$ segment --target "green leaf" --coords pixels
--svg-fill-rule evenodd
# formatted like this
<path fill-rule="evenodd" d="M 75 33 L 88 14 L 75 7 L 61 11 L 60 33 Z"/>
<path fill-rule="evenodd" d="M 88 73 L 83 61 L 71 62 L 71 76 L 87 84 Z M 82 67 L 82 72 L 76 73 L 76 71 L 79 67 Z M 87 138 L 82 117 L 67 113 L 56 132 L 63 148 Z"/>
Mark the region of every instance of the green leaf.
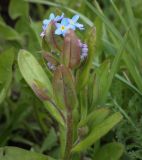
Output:
<path fill-rule="evenodd" d="M 24 78 L 31 88 L 33 89 L 33 85 L 36 84 L 40 89 L 41 85 L 47 93 L 49 98 L 51 98 L 53 94 L 51 83 L 44 71 L 40 65 L 31 53 L 25 50 L 20 50 L 18 54 L 18 62 L 20 70 Z"/>
<path fill-rule="evenodd" d="M 53 103 L 49 103 L 52 102 L 53 95 L 53 91 L 51 83 L 44 71 L 40 65 L 31 53 L 25 50 L 20 50 L 18 56 L 18 63 L 20 70 L 22 74 L 22 75 L 26 81 L 33 90 L 38 97 L 43 101 L 45 107 L 54 118 L 63 125 L 64 125 L 63 119 L 62 119 L 61 115 Z M 48 100 L 50 101 L 47 101 Z"/>
<path fill-rule="evenodd" d="M 47 150 L 51 150 L 53 146 L 54 147 L 56 144 L 57 146 L 57 135 L 54 129 L 52 128 L 51 128 L 48 135 L 47 136 L 44 141 L 41 147 L 40 152 L 43 152 Z"/>
<path fill-rule="evenodd" d="M 133 12 L 130 0 L 125 0 L 124 5 L 125 3 L 126 9 L 126 10 L 129 22 L 131 28 L 134 36 L 132 37 L 135 37 L 138 43 L 139 41 L 140 43 L 139 39 L 139 35 L 137 27 L 137 23 L 136 19 L 134 15 L 134 12 Z"/>
<path fill-rule="evenodd" d="M 108 83 L 110 83 L 109 80 L 109 75 L 108 77 L 110 68 L 110 63 L 109 61 L 105 61 L 100 67 L 100 68 L 97 69 L 96 72 L 94 83 L 93 97 L 93 101 L 94 105 L 97 104 L 101 104 L 103 101 L 105 96 L 106 97 L 108 93 Z"/>
<path fill-rule="evenodd" d="M 5 40 L 14 40 L 21 41 L 21 38 L 19 34 L 13 29 L 7 25 L 0 21 L 0 38 L 1 38 Z"/>
<path fill-rule="evenodd" d="M 126 34 L 123 40 L 123 42 L 120 46 L 118 52 L 115 57 L 111 66 L 111 69 L 109 69 L 109 64 L 107 67 L 107 63 L 105 68 L 105 65 L 100 69 L 99 74 L 96 79 L 96 82 L 95 87 L 97 88 L 94 94 L 97 96 L 94 96 L 94 101 L 98 101 L 100 103 L 104 103 L 104 102 L 106 99 L 107 98 L 109 89 L 112 83 L 112 81 L 118 69 L 121 59 L 122 58 L 125 46 L 126 46 L 128 35 Z M 99 94 L 101 95 L 98 95 Z"/>
<path fill-rule="evenodd" d="M 132 57 L 127 53 L 125 53 L 123 57 L 123 58 L 128 69 L 132 76 L 140 91 L 142 91 L 142 80 L 141 82 L 142 77 L 140 72 L 137 66 L 137 64 L 134 60 L 133 57 Z"/>
<path fill-rule="evenodd" d="M 101 123 L 95 126 L 89 135 L 83 140 L 75 146 L 72 150 L 72 152 L 79 152 L 83 151 L 93 144 L 102 137 L 106 134 L 122 119 L 122 115 L 120 113 L 116 113 L 112 115 L 105 120 Z"/>
<path fill-rule="evenodd" d="M 96 45 L 95 43 L 96 49 L 96 53 L 94 53 L 98 56 L 102 53 L 103 45 L 102 41 L 103 29 L 103 23 L 100 18 L 97 17 L 95 20 L 96 32 Z"/>
<path fill-rule="evenodd" d="M 114 143 L 110 143 L 105 145 L 99 149 L 99 150 L 95 155 L 93 160 L 119 160 L 122 155 L 124 150 L 124 146 L 123 145 L 119 143 L 113 142 Z"/>
<path fill-rule="evenodd" d="M 29 17 L 27 17 L 23 16 L 25 17 L 20 17 L 17 22 L 15 28 L 22 37 L 23 35 L 27 37 L 25 40 L 24 38 L 24 42 L 28 49 L 30 51 L 37 57 L 39 57 L 40 54 L 38 53 L 39 54 L 35 53 L 41 49 L 41 37 L 39 36 L 40 34 L 41 29 L 40 27 L 40 32 L 38 28 L 38 23 L 32 21 L 32 20 L 31 18 L 29 22 Z"/>
<path fill-rule="evenodd" d="M 89 114 L 86 118 L 87 119 L 82 120 L 79 124 L 78 127 L 80 127 L 84 125 L 89 124 L 92 126 L 102 122 L 109 114 L 110 112 L 110 110 L 106 108 L 99 108 L 101 109 L 96 109 Z"/>
<path fill-rule="evenodd" d="M 103 122 L 104 119 L 110 114 L 110 110 L 106 108 L 100 108 L 102 109 L 98 109 L 93 112 L 90 113 L 87 117 L 87 121 L 88 123 L 91 127 L 96 125 L 102 122 Z"/>
<path fill-rule="evenodd" d="M 10 88 L 10 84 L 12 79 L 12 66 L 14 58 L 14 51 L 11 47 L 10 49 L 8 49 L 2 53 L 0 55 L 0 103 L 2 103 L 2 102 L 6 96 L 9 88 Z"/>
<path fill-rule="evenodd" d="M 24 105 L 28 103 L 24 103 L 17 106 L 17 107 L 7 120 L 8 120 L 6 125 L 4 125 L 4 126 L 1 130 L 0 138 L 0 142 L 1 146 L 7 145 L 6 144 L 6 142 L 11 138 L 11 134 L 13 130 L 16 130 L 27 117 L 27 115 L 28 117 L 30 113 L 31 115 L 31 107 L 30 109 L 29 105 Z"/>
<path fill-rule="evenodd" d="M 26 16 L 27 18 L 28 15 L 29 7 L 28 3 L 23 0 L 17 0 L 19 1 L 15 0 L 11 0 L 10 2 L 9 9 L 9 14 L 13 20 L 14 19 L 15 19 L 19 17 L 20 16 Z"/>
<path fill-rule="evenodd" d="M 45 155 L 34 152 L 33 152 L 26 150 L 15 147 L 4 147 L 0 148 L 0 159 L 3 160 L 54 160 L 53 158 L 46 156 Z"/>

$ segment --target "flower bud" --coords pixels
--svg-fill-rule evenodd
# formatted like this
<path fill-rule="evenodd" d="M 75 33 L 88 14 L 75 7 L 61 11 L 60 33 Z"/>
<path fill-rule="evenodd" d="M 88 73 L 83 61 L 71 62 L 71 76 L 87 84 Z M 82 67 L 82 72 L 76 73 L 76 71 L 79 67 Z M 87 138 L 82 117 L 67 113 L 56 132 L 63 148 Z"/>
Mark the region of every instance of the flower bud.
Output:
<path fill-rule="evenodd" d="M 77 106 L 77 98 L 75 89 L 74 80 L 71 72 L 69 68 L 63 65 L 61 65 L 55 70 L 53 80 L 53 89 L 55 97 L 57 103 L 59 107 L 63 109 L 68 108 L 72 108 L 76 106 Z"/>
<path fill-rule="evenodd" d="M 83 138 L 88 134 L 89 130 L 88 126 L 84 126 L 80 128 L 78 128 L 78 136 L 82 139 Z"/>
<path fill-rule="evenodd" d="M 46 52 L 47 53 L 43 53 L 45 54 L 43 55 L 46 61 L 47 61 L 47 65 L 50 70 L 55 71 L 56 68 L 59 64 L 58 60 L 50 53 Z"/>
<path fill-rule="evenodd" d="M 42 46 L 45 51 L 50 51 L 48 50 L 52 51 L 50 50 L 57 51 L 61 51 L 63 43 L 63 38 L 59 36 L 55 35 L 55 33 L 54 33 L 56 28 L 55 26 L 55 22 L 53 21 L 51 21 L 48 26 L 46 30 L 43 32 L 46 32 L 41 34 L 41 35 L 43 34 L 42 38 L 43 36 L 42 42 Z"/>
<path fill-rule="evenodd" d="M 66 66 L 72 69 L 72 68 L 76 68 L 80 63 L 80 56 L 81 50 L 80 45 L 78 39 L 78 38 L 73 30 L 69 30 L 66 34 L 64 40 L 64 41 L 62 56 L 63 65 L 64 63 L 65 65 Z"/>

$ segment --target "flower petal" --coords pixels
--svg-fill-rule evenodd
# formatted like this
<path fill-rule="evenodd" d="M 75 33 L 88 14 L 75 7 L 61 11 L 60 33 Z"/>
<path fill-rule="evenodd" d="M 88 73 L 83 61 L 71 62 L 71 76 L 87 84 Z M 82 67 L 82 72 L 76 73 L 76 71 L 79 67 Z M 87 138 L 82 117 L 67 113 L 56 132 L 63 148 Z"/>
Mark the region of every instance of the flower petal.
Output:
<path fill-rule="evenodd" d="M 43 25 L 42 28 L 43 30 L 47 30 L 46 29 L 48 25 Z"/>
<path fill-rule="evenodd" d="M 52 12 L 49 17 L 50 20 L 52 20 L 56 17 L 55 16 Z"/>
<path fill-rule="evenodd" d="M 48 25 L 50 21 L 50 20 L 45 19 L 44 21 L 43 19 L 43 24 L 46 25 Z"/>
<path fill-rule="evenodd" d="M 79 23 L 76 23 L 75 26 L 81 30 L 83 30 L 84 29 L 84 25 Z"/>
<path fill-rule="evenodd" d="M 75 26 L 70 24 L 70 25 L 67 26 L 68 30 L 69 29 L 75 30 L 77 28 Z"/>
<path fill-rule="evenodd" d="M 61 35 L 62 33 L 63 32 L 59 29 L 56 29 L 55 32 L 56 35 Z"/>
<path fill-rule="evenodd" d="M 68 18 L 63 18 L 61 22 L 62 25 L 67 26 L 69 23 Z"/>
<path fill-rule="evenodd" d="M 43 32 L 39 35 L 43 38 L 45 36 L 45 32 Z"/>
<path fill-rule="evenodd" d="M 57 22 L 58 21 L 62 20 L 64 16 L 64 14 L 63 12 L 61 16 L 55 16 L 57 17 L 53 20 Z"/>
<path fill-rule="evenodd" d="M 63 30 L 62 33 L 62 34 L 64 37 L 67 32 L 67 30 Z"/>
<path fill-rule="evenodd" d="M 82 52 L 87 52 L 88 50 L 88 48 L 82 48 Z"/>
<path fill-rule="evenodd" d="M 64 13 L 62 13 L 61 17 L 60 15 L 61 19 L 63 19 L 64 15 Z"/>
<path fill-rule="evenodd" d="M 55 23 L 55 24 L 58 29 L 62 26 L 61 25 L 60 23 Z"/>
<path fill-rule="evenodd" d="M 57 22 L 58 21 L 60 21 L 61 17 L 59 16 L 55 16 L 57 17 L 53 20 Z"/>
<path fill-rule="evenodd" d="M 74 15 L 72 18 L 73 22 L 77 22 L 79 18 L 79 15 Z"/>

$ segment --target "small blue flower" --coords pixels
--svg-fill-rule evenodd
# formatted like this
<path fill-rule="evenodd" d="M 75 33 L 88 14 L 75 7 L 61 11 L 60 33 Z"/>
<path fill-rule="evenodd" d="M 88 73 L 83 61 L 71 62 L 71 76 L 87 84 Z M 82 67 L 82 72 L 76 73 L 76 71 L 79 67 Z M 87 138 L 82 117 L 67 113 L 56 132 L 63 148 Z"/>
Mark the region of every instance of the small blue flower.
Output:
<path fill-rule="evenodd" d="M 45 32 L 50 22 L 53 21 L 56 23 L 61 20 L 63 19 L 64 15 L 64 14 L 63 12 L 61 16 L 56 16 L 55 18 L 55 16 L 52 12 L 49 17 L 49 19 L 47 19 L 43 20 L 43 24 L 42 29 L 43 27 L 43 33 L 42 31 L 41 36 L 42 38 L 45 34 Z"/>
<path fill-rule="evenodd" d="M 68 18 L 63 18 L 61 22 L 62 23 L 56 23 L 57 30 L 56 28 L 55 33 L 57 35 L 61 35 L 65 36 L 66 33 L 69 28 L 69 25 Z"/>
<path fill-rule="evenodd" d="M 71 18 L 73 19 L 68 19 L 69 23 L 69 28 L 75 30 L 77 28 L 81 29 L 79 30 L 84 30 L 84 28 L 83 24 L 81 24 L 77 22 L 79 18 L 79 15 L 75 15 Z"/>

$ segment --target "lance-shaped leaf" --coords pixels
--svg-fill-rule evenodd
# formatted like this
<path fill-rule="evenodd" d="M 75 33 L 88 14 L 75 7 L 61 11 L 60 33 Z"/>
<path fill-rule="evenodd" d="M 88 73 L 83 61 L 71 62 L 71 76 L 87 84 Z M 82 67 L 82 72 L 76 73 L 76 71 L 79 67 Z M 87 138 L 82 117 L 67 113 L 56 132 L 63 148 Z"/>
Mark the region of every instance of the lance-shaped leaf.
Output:
<path fill-rule="evenodd" d="M 69 30 L 67 34 L 65 35 L 63 49 L 62 55 L 63 63 L 64 64 L 68 67 L 73 68 L 77 67 L 80 63 L 80 57 L 81 49 L 79 45 L 79 40 L 77 36 L 75 34 L 73 30 Z"/>
<path fill-rule="evenodd" d="M 63 41 L 62 37 L 55 35 L 55 28 L 56 30 L 55 25 L 55 24 L 52 20 L 48 25 L 48 26 L 45 32 L 45 36 L 43 37 L 42 44 L 43 49 L 46 51 L 52 50 L 53 51 L 61 51 L 62 49 Z"/>
<path fill-rule="evenodd" d="M 20 70 L 24 78 L 29 85 L 33 90 L 38 97 L 45 102 L 44 103 L 45 108 L 47 108 L 50 113 L 60 124 L 64 125 L 64 123 L 60 113 L 59 112 L 52 104 L 48 102 L 49 98 L 51 103 L 51 101 L 53 97 L 53 91 L 52 86 L 47 76 L 44 71 L 40 65 L 36 60 L 32 54 L 25 50 L 20 50 L 18 57 L 18 62 Z"/>
<path fill-rule="evenodd" d="M 75 88 L 73 77 L 71 73 L 70 69 L 62 65 L 58 67 L 54 73 L 53 84 L 54 93 L 56 100 L 57 104 L 63 109 L 66 107 L 71 107 L 71 108 L 76 106 L 77 104 L 77 100 Z"/>
<path fill-rule="evenodd" d="M 45 98 L 45 93 L 47 97 L 50 98 L 52 97 L 53 93 L 51 84 L 47 76 L 44 71 L 40 65 L 37 61 L 32 54 L 25 50 L 20 50 L 19 53 L 18 58 L 18 62 L 20 70 L 24 78 L 29 85 L 40 99 L 42 99 L 42 94 Z M 47 92 L 44 92 L 45 90 Z M 44 87 L 44 91 L 43 90 Z M 39 95 L 41 96 L 38 96 Z"/>
<path fill-rule="evenodd" d="M 87 119 L 82 120 L 78 125 L 78 127 L 80 127 L 86 125 L 86 124 L 92 127 L 95 126 L 95 125 L 100 123 L 109 115 L 110 111 L 109 109 L 105 108 L 99 108 L 101 109 L 96 109 L 89 114 L 88 115 L 86 118 Z"/>
<path fill-rule="evenodd" d="M 19 148 L 15 147 L 10 147 L 6 146 L 8 147 L 1 147 L 0 150 L 0 160 L 56 160 L 50 157 L 39 153 L 33 152 Z"/>
<path fill-rule="evenodd" d="M 108 93 L 108 90 L 106 90 L 108 87 L 109 82 L 110 84 L 109 80 L 110 81 L 109 77 L 110 73 L 109 75 L 110 67 L 110 62 L 111 61 L 107 60 L 97 69 L 96 70 L 96 74 L 94 80 L 94 85 L 92 86 L 93 88 L 93 104 L 95 105 L 99 104 L 103 104 L 101 103 L 104 102 L 104 97 L 106 97 Z"/>
<path fill-rule="evenodd" d="M 93 144 L 103 136 L 109 132 L 122 118 L 122 115 L 119 113 L 115 113 L 109 117 L 101 123 L 95 126 L 89 135 L 83 140 L 75 146 L 72 150 L 72 152 L 79 152 L 83 151 Z"/>

